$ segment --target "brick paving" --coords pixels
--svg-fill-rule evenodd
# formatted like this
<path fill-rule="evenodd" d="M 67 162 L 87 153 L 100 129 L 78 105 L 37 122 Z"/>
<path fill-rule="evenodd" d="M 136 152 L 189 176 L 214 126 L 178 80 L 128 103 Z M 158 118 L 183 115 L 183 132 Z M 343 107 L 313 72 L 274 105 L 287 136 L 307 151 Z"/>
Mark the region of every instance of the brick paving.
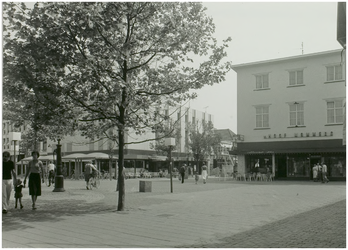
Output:
<path fill-rule="evenodd" d="M 198 244 L 179 247 L 192 248 L 346 248 L 346 199 L 339 202 L 293 216 L 252 229 L 245 232 L 235 234 L 221 239 L 217 242 L 212 244 L 207 243 L 203 244 Z"/>
<path fill-rule="evenodd" d="M 299 181 L 249 182 L 222 180 L 210 177 L 207 184 L 194 184 L 192 177 L 182 184 L 175 178 L 173 182 L 174 193 L 170 193 L 170 184 L 168 179 L 152 179 L 152 193 L 139 193 L 139 179 L 126 180 L 125 212 L 116 211 L 118 196 L 115 181 L 103 180 L 99 190 L 86 190 L 84 182 L 67 180 L 64 183 L 65 192 L 52 192 L 52 188 L 43 186 L 42 193 L 37 202 L 37 210 L 31 211 L 31 203 L 27 188 L 23 190 L 23 210 L 11 208 L 8 214 L 2 216 L 2 247 L 35 248 L 101 248 L 127 248 L 131 247 L 142 248 L 203 247 L 215 248 L 290 247 L 311 247 L 315 248 L 332 247 L 345 247 L 345 210 L 346 188 L 345 182 L 331 182 L 327 184 Z M 11 207 L 15 203 L 11 198 Z"/>

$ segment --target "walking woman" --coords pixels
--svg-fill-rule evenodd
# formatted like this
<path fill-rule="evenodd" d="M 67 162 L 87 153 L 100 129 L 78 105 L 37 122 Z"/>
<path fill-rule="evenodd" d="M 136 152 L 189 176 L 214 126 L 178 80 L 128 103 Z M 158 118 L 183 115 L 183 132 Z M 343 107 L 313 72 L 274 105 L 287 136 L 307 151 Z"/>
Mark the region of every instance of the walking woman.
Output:
<path fill-rule="evenodd" d="M 37 196 L 41 196 L 41 176 L 40 175 L 43 175 L 43 170 L 43 166 L 42 162 L 38 160 L 39 156 L 39 152 L 33 150 L 32 154 L 33 160 L 29 162 L 26 172 L 25 178 L 24 181 L 24 185 L 26 184 L 26 180 L 29 175 L 29 195 L 31 195 L 32 199 L 32 209 L 35 210 L 36 208 L 35 203 L 36 205 Z M 42 181 L 45 181 L 44 180 L 43 176 L 42 177 Z"/>
<path fill-rule="evenodd" d="M 206 162 L 203 162 L 202 171 L 202 175 L 203 183 L 206 184 L 206 182 L 208 175 L 207 171 L 207 167 L 205 163 Z"/>

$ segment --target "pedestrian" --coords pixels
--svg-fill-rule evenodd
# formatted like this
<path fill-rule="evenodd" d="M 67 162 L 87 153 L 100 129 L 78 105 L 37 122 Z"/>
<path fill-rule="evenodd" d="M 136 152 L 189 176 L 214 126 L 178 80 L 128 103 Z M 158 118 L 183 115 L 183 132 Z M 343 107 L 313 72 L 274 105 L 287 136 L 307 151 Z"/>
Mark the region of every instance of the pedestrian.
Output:
<path fill-rule="evenodd" d="M 203 162 L 202 171 L 202 175 L 203 183 L 206 184 L 206 181 L 208 176 L 207 169 L 207 165 L 206 167 L 205 162 Z"/>
<path fill-rule="evenodd" d="M 329 179 L 327 177 L 327 167 L 325 163 L 323 161 L 322 164 L 322 183 L 328 183 L 329 181 Z"/>
<path fill-rule="evenodd" d="M 86 183 L 86 189 L 89 190 L 89 182 L 90 180 L 93 176 L 93 172 L 97 170 L 92 163 L 93 163 L 92 160 L 89 160 L 86 165 L 85 168 L 84 175 Z"/>
<path fill-rule="evenodd" d="M 48 168 L 48 181 L 49 179 L 48 187 L 50 187 L 54 182 L 56 167 L 52 162 L 53 161 L 49 161 Z"/>
<path fill-rule="evenodd" d="M 186 169 L 186 165 L 184 163 L 180 169 L 181 181 L 181 183 L 184 183 L 185 173 Z"/>
<path fill-rule="evenodd" d="M 318 169 L 318 179 L 319 181 L 322 180 L 322 167 L 318 161 L 317 165 Z"/>
<path fill-rule="evenodd" d="M 195 184 L 197 184 L 199 179 L 199 176 L 197 170 L 195 173 Z"/>
<path fill-rule="evenodd" d="M 254 168 L 254 170 L 257 174 L 259 172 L 260 164 L 259 163 L 259 159 L 257 159 L 257 163 L 256 161 Z"/>
<path fill-rule="evenodd" d="M 42 179 L 42 183 L 44 183 L 43 172 L 43 163 L 39 160 L 38 159 L 40 155 L 38 151 L 33 151 L 32 154 L 33 160 L 29 162 L 26 172 L 25 178 L 24 181 L 24 185 L 26 185 L 26 180 L 29 175 L 29 195 L 31 195 L 32 201 L 32 210 L 37 210 L 36 205 L 37 197 L 42 195 L 41 194 L 41 177 Z"/>
<path fill-rule="evenodd" d="M 314 164 L 313 169 L 313 181 L 316 182 L 318 181 L 318 168 L 317 164 Z"/>
<path fill-rule="evenodd" d="M 19 179 L 18 178 L 15 186 L 15 196 L 14 194 L 15 202 L 15 208 L 17 208 L 18 201 L 19 201 L 20 207 L 21 210 L 23 207 L 21 200 L 21 199 L 23 196 L 22 192 L 22 188 L 24 187 L 21 180 Z"/>
<path fill-rule="evenodd" d="M 8 151 L 4 151 L 3 154 L 3 161 L 2 190 L 2 211 L 5 215 L 8 211 L 12 188 L 13 188 L 12 184 L 16 185 L 16 183 L 13 183 L 13 179 L 15 180 L 17 179 L 15 171 L 15 167 L 14 162 L 10 160 L 10 154 Z"/>

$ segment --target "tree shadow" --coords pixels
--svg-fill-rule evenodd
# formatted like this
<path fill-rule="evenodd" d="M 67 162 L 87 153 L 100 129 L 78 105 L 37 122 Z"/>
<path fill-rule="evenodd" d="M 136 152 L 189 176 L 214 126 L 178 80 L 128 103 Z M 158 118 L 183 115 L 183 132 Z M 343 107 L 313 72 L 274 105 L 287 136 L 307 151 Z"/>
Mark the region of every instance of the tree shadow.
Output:
<path fill-rule="evenodd" d="M 29 201 L 23 202 L 24 209 L 10 209 L 9 213 L 3 214 L 2 221 L 2 230 L 7 231 L 18 230 L 18 228 L 30 228 L 30 223 L 41 222 L 56 222 L 60 220 L 64 220 L 66 216 L 84 216 L 89 214 L 93 215 L 97 214 L 101 214 L 107 212 L 115 211 L 116 209 L 115 204 L 100 204 L 99 202 L 93 203 L 88 202 L 84 200 L 78 199 L 62 199 L 58 200 L 54 200 L 42 201 L 38 202 L 37 210 L 31 210 L 31 205 Z"/>

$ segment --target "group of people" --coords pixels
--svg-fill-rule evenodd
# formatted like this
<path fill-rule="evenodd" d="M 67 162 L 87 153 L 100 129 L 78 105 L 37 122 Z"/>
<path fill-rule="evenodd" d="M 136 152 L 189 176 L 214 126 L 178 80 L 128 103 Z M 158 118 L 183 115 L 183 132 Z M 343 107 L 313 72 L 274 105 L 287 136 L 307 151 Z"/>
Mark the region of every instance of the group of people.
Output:
<path fill-rule="evenodd" d="M 6 150 L 3 154 L 3 171 L 2 194 L 2 210 L 3 214 L 6 214 L 8 210 L 12 190 L 14 185 L 15 194 L 14 196 L 16 200 L 15 203 L 15 207 L 16 209 L 19 201 L 20 209 L 24 208 L 23 207 L 21 199 L 23 197 L 22 190 L 25 187 L 27 179 L 29 175 L 29 195 L 31 196 L 32 204 L 32 209 L 36 211 L 36 205 L 37 197 L 41 195 L 41 180 L 44 181 L 43 174 L 43 166 L 42 162 L 38 160 L 39 152 L 33 150 L 32 155 L 33 159 L 28 164 L 23 185 L 21 180 L 17 178 L 15 170 L 15 166 L 14 162 L 10 160 L 10 153 Z"/>
<path fill-rule="evenodd" d="M 39 152 L 35 151 L 32 152 L 32 160 L 28 164 L 25 175 L 24 181 L 22 183 L 21 179 L 17 179 L 14 162 L 10 160 L 10 153 L 7 151 L 3 151 L 3 169 L 2 192 L 2 211 L 4 215 L 8 212 L 11 194 L 13 188 L 15 191 L 15 208 L 17 208 L 19 203 L 20 209 L 24 208 L 23 207 L 21 198 L 23 197 L 22 190 L 25 186 L 28 178 L 29 195 L 31 196 L 32 204 L 32 210 L 37 210 L 36 204 L 38 196 L 41 196 L 41 182 L 44 183 L 44 175 L 45 171 L 43 163 L 38 159 L 40 155 Z M 91 178 L 93 178 L 97 175 L 98 171 L 90 160 L 85 167 L 85 175 L 86 187 L 88 190 L 89 183 Z M 54 182 L 55 173 L 56 169 L 54 164 L 50 160 L 47 166 L 48 182 L 48 186 L 51 186 Z"/>
<path fill-rule="evenodd" d="M 203 183 L 206 184 L 207 179 L 208 175 L 207 168 L 206 164 L 203 161 L 202 171 L 202 175 Z M 186 168 L 188 167 L 184 163 L 180 169 L 180 175 L 181 183 L 184 183 L 185 176 L 186 172 Z M 195 174 L 195 183 L 197 184 L 199 179 L 199 175 L 198 171 L 195 171 L 194 176 Z"/>
<path fill-rule="evenodd" d="M 318 182 L 316 181 L 321 181 L 323 183 L 328 183 L 329 181 L 329 179 L 327 177 L 327 167 L 323 161 L 320 165 L 319 161 L 317 164 L 314 164 L 313 169 L 313 181 Z"/>

